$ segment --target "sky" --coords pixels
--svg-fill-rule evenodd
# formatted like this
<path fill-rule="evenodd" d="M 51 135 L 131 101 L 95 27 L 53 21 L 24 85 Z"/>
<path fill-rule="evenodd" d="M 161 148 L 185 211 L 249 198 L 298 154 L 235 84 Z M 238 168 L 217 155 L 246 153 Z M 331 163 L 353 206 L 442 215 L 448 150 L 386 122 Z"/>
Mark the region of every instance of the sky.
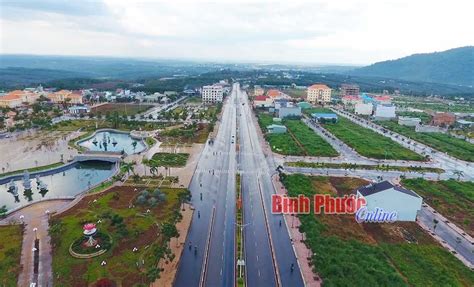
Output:
<path fill-rule="evenodd" d="M 259 0 L 220 0 L 216 1 L 162 0 L 153 1 L 111 0 L 0 0 L 0 54 L 13 54 L 75 55 L 203 60 L 209 61 L 320 64 L 370 64 L 378 61 L 398 58 L 412 54 L 439 51 L 462 46 L 474 45 L 474 16 L 474 0 L 293 0 L 281 1 Z"/>

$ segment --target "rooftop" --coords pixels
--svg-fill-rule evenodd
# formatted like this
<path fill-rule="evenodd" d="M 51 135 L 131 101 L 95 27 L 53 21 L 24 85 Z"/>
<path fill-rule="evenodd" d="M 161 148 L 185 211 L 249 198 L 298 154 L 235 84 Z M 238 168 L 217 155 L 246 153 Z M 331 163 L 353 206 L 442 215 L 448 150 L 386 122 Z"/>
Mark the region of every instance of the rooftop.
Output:
<path fill-rule="evenodd" d="M 395 190 L 402 193 L 415 197 L 420 197 L 419 195 L 412 191 L 404 188 L 400 186 L 394 185 L 388 181 L 383 181 L 378 183 L 372 184 L 359 188 L 357 191 L 364 196 L 367 196 L 393 188 Z"/>

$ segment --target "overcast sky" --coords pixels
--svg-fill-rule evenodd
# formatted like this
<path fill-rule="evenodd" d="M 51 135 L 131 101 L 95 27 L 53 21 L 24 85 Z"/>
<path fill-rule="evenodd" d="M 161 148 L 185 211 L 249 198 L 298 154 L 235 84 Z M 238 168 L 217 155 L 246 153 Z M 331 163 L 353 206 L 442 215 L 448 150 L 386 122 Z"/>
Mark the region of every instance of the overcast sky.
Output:
<path fill-rule="evenodd" d="M 234 61 L 283 63 L 288 62 L 315 63 L 367 64 L 382 60 L 398 58 L 414 53 L 440 51 L 461 46 L 474 45 L 473 18 L 474 5 L 472 0 L 290 0 L 283 1 L 247 0 L 186 1 L 174 0 L 159 1 L 107 0 L 68 0 L 0 0 L 0 53 L 17 54 L 90 55 Z"/>

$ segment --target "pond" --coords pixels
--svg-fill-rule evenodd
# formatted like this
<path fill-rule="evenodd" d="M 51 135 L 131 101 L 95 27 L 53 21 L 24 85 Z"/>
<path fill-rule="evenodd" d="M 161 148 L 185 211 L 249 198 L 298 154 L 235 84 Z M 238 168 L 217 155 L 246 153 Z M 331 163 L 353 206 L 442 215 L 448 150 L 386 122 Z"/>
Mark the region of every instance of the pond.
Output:
<path fill-rule="evenodd" d="M 37 176 L 29 176 L 30 189 L 25 189 L 24 175 L 13 180 L 13 183 L 16 187 L 16 192 L 8 189 L 12 186 L 12 181 L 2 181 L 0 185 L 0 206 L 6 205 L 8 210 L 13 209 L 43 199 L 51 198 L 75 196 L 87 190 L 91 187 L 104 181 L 114 173 L 114 163 L 99 161 L 88 161 L 86 162 L 78 162 L 59 170 L 50 172 Z"/>
<path fill-rule="evenodd" d="M 145 143 L 141 140 L 132 138 L 128 133 L 123 133 L 111 131 L 99 131 L 94 136 L 89 139 L 79 142 L 78 145 L 86 148 L 91 151 L 114 152 L 121 152 L 123 151 L 127 154 L 131 154 L 138 153 L 146 149 Z"/>

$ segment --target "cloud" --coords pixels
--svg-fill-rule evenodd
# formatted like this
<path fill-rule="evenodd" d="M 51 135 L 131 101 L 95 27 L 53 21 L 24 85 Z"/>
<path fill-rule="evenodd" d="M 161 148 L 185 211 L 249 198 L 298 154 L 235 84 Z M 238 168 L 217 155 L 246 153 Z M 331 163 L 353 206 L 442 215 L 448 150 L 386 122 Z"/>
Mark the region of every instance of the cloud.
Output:
<path fill-rule="evenodd" d="M 470 30 L 474 24 L 469 12 L 474 8 L 470 1 L 456 0 L 446 1 L 404 0 L 356 0 L 350 1 L 334 0 L 254 1 L 243 0 L 199 1 L 124 1 L 120 0 L 88 1 L 2 1 L 1 18 L 1 53 L 65 54 L 100 55 L 135 57 L 188 58 L 218 60 L 323 63 L 370 63 L 375 61 L 398 57 L 417 52 L 427 52 L 474 44 L 474 37 Z"/>

